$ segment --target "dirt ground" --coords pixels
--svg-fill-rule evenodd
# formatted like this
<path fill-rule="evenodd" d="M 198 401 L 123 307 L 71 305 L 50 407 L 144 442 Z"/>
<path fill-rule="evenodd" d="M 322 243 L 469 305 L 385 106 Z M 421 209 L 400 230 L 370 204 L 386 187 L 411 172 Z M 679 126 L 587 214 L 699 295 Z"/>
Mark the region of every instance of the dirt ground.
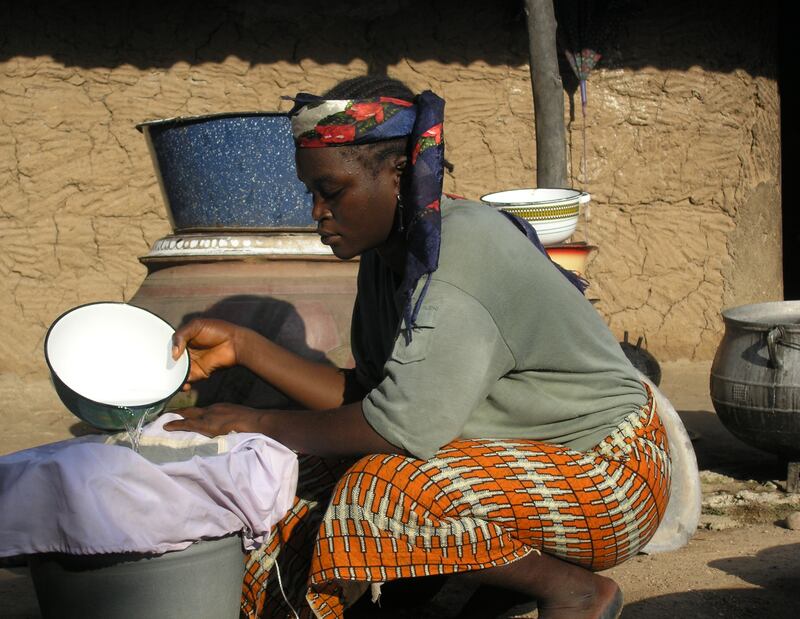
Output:
<path fill-rule="evenodd" d="M 683 616 L 701 619 L 722 617 L 792 619 L 800 616 L 800 531 L 786 529 L 783 522 L 789 513 L 800 510 L 800 495 L 785 494 L 785 470 L 773 456 L 748 447 L 730 435 L 715 416 L 708 394 L 709 363 L 677 362 L 662 365 L 663 378 L 660 387 L 678 411 L 692 437 L 703 482 L 704 505 L 700 528 L 684 549 L 655 555 L 641 555 L 605 573 L 619 581 L 627 600 L 622 618 L 670 619 Z M 0 454 L 66 437 L 85 431 L 66 412 L 46 409 L 30 392 L 14 402 L 6 398 L 3 406 L 18 406 L 20 411 L 35 408 L 35 414 L 19 413 L 0 439 Z M 25 567 L 0 569 L 0 618 L 40 618 L 32 584 Z M 425 608 L 412 611 L 375 611 L 363 616 L 417 618 L 487 616 L 470 611 L 469 592 L 450 582 Z M 535 617 L 535 611 L 524 616 Z"/>

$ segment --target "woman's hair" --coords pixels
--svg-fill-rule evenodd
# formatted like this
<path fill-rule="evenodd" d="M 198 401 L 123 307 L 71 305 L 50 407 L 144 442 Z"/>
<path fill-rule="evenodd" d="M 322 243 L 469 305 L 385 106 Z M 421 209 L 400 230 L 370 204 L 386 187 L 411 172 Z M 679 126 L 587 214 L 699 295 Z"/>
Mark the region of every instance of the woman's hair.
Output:
<path fill-rule="evenodd" d="M 326 92 L 323 97 L 327 99 L 362 99 L 382 96 L 395 98 L 413 102 L 415 95 L 404 83 L 398 80 L 379 75 L 366 75 L 342 81 Z"/>
<path fill-rule="evenodd" d="M 342 81 L 327 91 L 322 96 L 327 99 L 364 99 L 383 96 L 413 102 L 415 95 L 403 82 L 385 76 L 375 75 L 366 75 Z M 346 146 L 341 148 L 347 149 L 349 155 L 361 163 L 376 178 L 385 162 L 395 157 L 403 155 L 410 155 L 408 137 L 401 137 L 359 146 Z"/>
<path fill-rule="evenodd" d="M 381 75 L 366 75 L 345 80 L 337 84 L 322 95 L 325 99 L 364 99 L 383 96 L 395 98 L 411 102 L 415 100 L 415 94 L 406 84 L 398 80 Z M 353 157 L 361 162 L 373 175 L 377 176 L 384 162 L 393 157 L 404 154 L 410 157 L 410 146 L 407 138 L 396 138 L 363 146 L 343 147 L 350 149 Z M 445 159 L 443 164 L 447 170 L 453 172 L 454 166 Z"/>

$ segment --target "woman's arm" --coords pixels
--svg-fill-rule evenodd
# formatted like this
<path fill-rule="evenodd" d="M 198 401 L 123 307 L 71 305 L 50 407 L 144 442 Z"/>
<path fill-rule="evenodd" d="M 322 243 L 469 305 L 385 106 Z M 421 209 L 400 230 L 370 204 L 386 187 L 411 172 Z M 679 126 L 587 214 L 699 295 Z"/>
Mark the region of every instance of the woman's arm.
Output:
<path fill-rule="evenodd" d="M 301 453 L 325 457 L 356 456 L 373 453 L 406 453 L 401 449 L 387 441 L 371 427 L 364 417 L 360 401 L 337 408 L 314 411 L 259 410 L 231 404 L 217 404 L 204 408 L 190 408 L 177 411 L 185 418 L 167 423 L 164 428 L 171 431 L 178 430 L 194 431 L 211 437 L 234 432 L 258 432 L 271 437 L 286 446 Z"/>
<path fill-rule="evenodd" d="M 276 344 L 252 330 L 240 327 L 237 332 L 238 336 L 237 348 L 239 363 L 304 407 L 315 410 L 336 408 L 345 404 L 346 372 L 339 368 L 328 364 L 311 361 Z"/>
<path fill-rule="evenodd" d="M 189 383 L 208 378 L 215 370 L 236 365 L 242 365 L 301 405 L 315 410 L 336 408 L 345 403 L 345 391 L 348 386 L 345 371 L 330 365 L 310 361 L 278 345 L 250 329 L 219 320 L 197 319 L 178 329 L 173 338 L 173 355 L 176 359 L 188 347 L 191 361 Z"/>

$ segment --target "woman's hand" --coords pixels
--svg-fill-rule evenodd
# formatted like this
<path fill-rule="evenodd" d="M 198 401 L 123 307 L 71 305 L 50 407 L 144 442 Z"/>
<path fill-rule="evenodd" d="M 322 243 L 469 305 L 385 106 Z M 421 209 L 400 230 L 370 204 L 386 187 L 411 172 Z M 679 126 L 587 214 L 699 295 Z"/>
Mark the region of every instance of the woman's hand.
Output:
<path fill-rule="evenodd" d="M 200 380 L 206 379 L 216 370 L 238 365 L 236 345 L 237 335 L 240 328 L 233 324 L 221 320 L 209 319 L 196 319 L 179 328 L 174 334 L 172 354 L 174 359 L 178 359 L 188 347 L 190 362 L 190 374 L 183 389 L 188 391 L 190 383 Z"/>
<path fill-rule="evenodd" d="M 164 424 L 164 428 L 169 431 L 186 430 L 213 437 L 235 432 L 261 433 L 298 452 L 323 457 L 336 457 L 362 455 L 373 453 L 405 453 L 403 449 L 388 442 L 371 427 L 363 415 L 361 401 L 340 408 L 323 411 L 300 411 L 294 410 L 256 409 L 234 404 L 222 403 L 203 408 L 186 408 L 174 412 L 184 417 Z"/>
<path fill-rule="evenodd" d="M 190 374 L 182 390 L 189 391 L 191 383 L 208 378 L 216 370 L 238 365 L 245 367 L 261 379 L 303 406 L 316 410 L 334 408 L 343 404 L 346 386 L 345 373 L 330 364 L 311 361 L 271 341 L 254 330 L 221 320 L 201 318 L 191 321 L 177 330 L 173 336 L 173 356 L 176 360 L 187 348 L 191 361 Z"/>
<path fill-rule="evenodd" d="M 172 411 L 182 416 L 183 419 L 171 421 L 163 425 L 167 431 L 176 431 L 180 430 L 196 432 L 209 437 L 213 437 L 227 434 L 231 432 L 259 432 L 259 421 L 262 411 L 236 404 L 220 403 L 204 408 L 195 407 Z"/>

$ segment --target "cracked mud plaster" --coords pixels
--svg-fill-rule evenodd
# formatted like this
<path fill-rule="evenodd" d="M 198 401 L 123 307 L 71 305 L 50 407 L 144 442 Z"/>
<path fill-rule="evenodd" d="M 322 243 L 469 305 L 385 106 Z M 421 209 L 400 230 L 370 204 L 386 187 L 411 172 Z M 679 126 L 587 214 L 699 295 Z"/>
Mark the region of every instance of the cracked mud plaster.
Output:
<path fill-rule="evenodd" d="M 445 190 L 473 198 L 491 191 L 537 185 L 532 95 L 524 41 L 516 40 L 488 3 L 469 16 L 447 18 L 441 8 L 418 30 L 420 38 L 447 32 L 437 40 L 448 61 L 396 52 L 416 48 L 407 28 L 390 20 L 349 23 L 359 41 L 370 41 L 376 56 L 369 61 L 351 52 L 340 36 L 313 42 L 294 33 L 291 8 L 275 23 L 259 11 L 240 19 L 223 9 L 219 16 L 193 10 L 187 17 L 203 34 L 192 41 L 183 30 L 177 38 L 168 16 L 152 27 L 132 12 L 129 36 L 109 25 L 109 51 L 104 66 L 75 66 L 62 54 L 0 55 L 0 319 L 7 331 L 0 346 L 0 373 L 47 376 L 41 348 L 46 327 L 64 310 L 87 301 L 130 299 L 146 274 L 137 259 L 170 230 L 145 143 L 134 125 L 148 119 L 231 111 L 287 109 L 280 96 L 302 90 L 318 92 L 384 61 L 389 75 L 404 80 L 415 90 L 430 88 L 447 97 L 447 156 L 456 169 L 445 177 Z M 768 232 L 781 213 L 778 191 L 778 103 L 776 81 L 741 71 L 719 72 L 694 66 L 684 70 L 642 67 L 620 69 L 601 65 L 591 76 L 586 122 L 581 115 L 579 97 L 564 97 L 571 185 L 592 193 L 591 221 L 582 221 L 575 240 L 587 239 L 600 248 L 589 264 L 590 295 L 616 335 L 645 336 L 649 349 L 660 359 L 711 358 L 722 329 L 719 313 L 724 305 L 780 298 L 780 272 L 758 267 L 780 259 L 779 246 Z M 464 58 L 460 51 L 476 46 L 472 25 L 478 23 L 504 46 L 505 64 Z M 53 27 L 31 30 L 25 36 L 58 38 Z M 758 252 L 751 249 L 750 223 L 759 235 Z M 240 57 L 227 51 L 232 44 L 247 52 Z M 762 275 L 758 291 L 746 283 Z M 323 50 L 328 60 L 317 60 L 314 51 Z M 193 60 L 183 52 L 194 44 Z"/>
<path fill-rule="evenodd" d="M 586 272 L 592 284 L 589 295 L 599 298 L 598 307 L 617 336 L 629 331 L 633 340 L 644 335 L 648 349 L 660 359 L 712 359 L 722 333 L 721 309 L 740 304 L 782 299 L 779 174 L 778 107 L 776 83 L 764 78 L 719 74 L 693 68 L 684 72 L 647 69 L 637 72 L 599 72 L 592 85 L 592 105 L 585 124 L 580 116 L 569 125 L 570 157 L 573 185 L 587 189 L 592 194 L 591 221 L 581 226 L 581 235 L 600 248 Z M 587 166 L 582 159 L 584 138 L 587 152 Z"/>

